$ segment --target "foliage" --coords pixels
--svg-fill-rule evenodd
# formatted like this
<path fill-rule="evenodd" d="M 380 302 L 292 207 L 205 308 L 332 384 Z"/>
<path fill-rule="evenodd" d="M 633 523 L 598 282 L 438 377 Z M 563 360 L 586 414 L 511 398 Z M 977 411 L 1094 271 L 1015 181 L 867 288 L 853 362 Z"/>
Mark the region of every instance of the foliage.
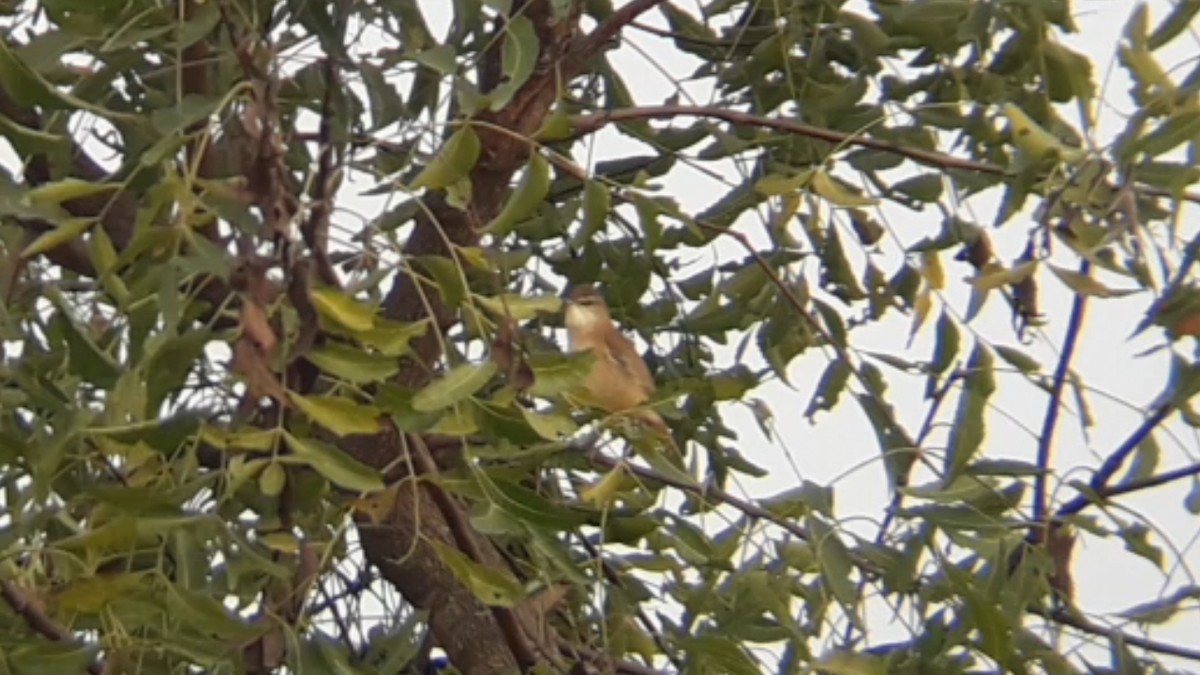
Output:
<path fill-rule="evenodd" d="M 811 0 L 686 2 L 577 0 L 328 3 L 258 0 L 0 2 L 0 133 L 8 144 L 0 180 L 0 463 L 6 513 L 0 520 L 0 662 L 8 672 L 425 672 L 436 645 L 460 672 L 694 672 L 1080 672 L 1106 658 L 1115 673 L 1200 657 L 1194 648 L 1106 626 L 1074 592 L 1075 549 L 1110 539 L 1160 569 L 1185 562 L 1125 499 L 1196 478 L 1200 463 L 1166 467 L 1154 431 L 1198 420 L 1188 401 L 1200 386 L 1191 351 L 1200 326 L 1193 267 L 1200 241 L 1180 216 L 1199 178 L 1200 76 L 1171 72 L 1159 54 L 1193 25 L 1198 3 L 1182 1 L 1164 18 L 1133 7 L 1116 58 L 1133 83 L 1134 112 L 1111 144 L 1092 138 L 1099 70 L 1066 40 L 1077 29 L 1068 0 Z M 1138 425 L 1082 473 L 1055 461 L 1064 408 L 1089 425 L 1090 373 L 1072 367 L 1086 312 L 1103 322 L 1124 297 L 1169 338 L 1174 369 Z M 688 458 L 687 472 L 658 458 L 634 425 L 573 408 L 570 393 L 590 371 L 590 355 L 566 354 L 556 335 L 559 288 L 598 283 L 622 326 L 651 342 L 661 412 Z M 776 495 L 739 491 L 752 478 L 785 473 L 780 456 L 755 452 L 737 415 L 747 403 L 768 439 L 800 444 L 772 415 L 797 405 L 797 373 L 820 370 L 805 416 L 815 423 L 849 410 L 863 422 L 851 444 L 875 443 L 892 504 L 867 531 L 846 521 L 839 487 L 801 478 Z M 708 105 L 686 104 L 686 87 L 658 101 L 637 100 L 614 40 L 637 34 L 698 64 L 690 79 L 713 93 Z M 1044 397 L 1032 442 L 995 433 L 997 395 L 1021 386 Z M 1200 602 L 1195 584 L 1129 608 L 1126 621 L 1156 628 Z M 709 166 L 724 177 L 701 209 L 662 188 Z M 932 230 L 900 227 L 896 214 L 941 212 Z M 1043 368 L 1032 340 L 1055 340 L 1057 363 Z M 965 208 L 999 194 L 987 223 Z M 1072 297 L 1069 313 L 1039 300 L 1051 292 Z M 1200 487 L 1193 487 L 1183 507 L 1200 512 Z M 452 15 L 444 32 L 430 28 L 433 13 Z M 626 438 L 645 456 L 623 461 Z"/>

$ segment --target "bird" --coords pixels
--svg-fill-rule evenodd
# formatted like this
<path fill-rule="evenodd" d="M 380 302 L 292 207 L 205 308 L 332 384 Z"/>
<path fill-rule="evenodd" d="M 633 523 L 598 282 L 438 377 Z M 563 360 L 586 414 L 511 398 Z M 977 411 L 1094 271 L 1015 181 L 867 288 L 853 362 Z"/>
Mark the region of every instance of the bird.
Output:
<path fill-rule="evenodd" d="M 603 298 L 592 285 L 579 285 L 571 288 L 565 296 L 565 322 L 568 334 L 569 350 L 573 352 L 592 352 L 595 358 L 592 368 L 583 384 L 586 402 L 609 413 L 622 414 L 639 421 L 651 429 L 678 454 L 678 449 L 664 420 L 656 411 L 643 407 L 655 395 L 655 383 L 652 374 L 633 343 L 614 323 L 609 309 Z"/>

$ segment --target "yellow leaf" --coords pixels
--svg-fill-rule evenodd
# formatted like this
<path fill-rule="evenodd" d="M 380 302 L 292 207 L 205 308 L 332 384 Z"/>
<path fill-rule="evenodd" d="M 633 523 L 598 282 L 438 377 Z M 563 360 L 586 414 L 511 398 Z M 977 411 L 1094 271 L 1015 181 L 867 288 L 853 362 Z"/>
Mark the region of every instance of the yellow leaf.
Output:
<path fill-rule="evenodd" d="M 333 396 L 319 396 L 305 397 L 291 392 L 290 398 L 307 416 L 320 425 L 339 436 L 355 434 L 370 434 L 379 431 L 379 418 L 382 414 L 381 410 L 373 406 L 358 403 L 348 398 Z"/>
<path fill-rule="evenodd" d="M 978 275 L 967 280 L 974 288 L 983 291 L 989 291 L 1007 285 L 1013 285 L 1025 280 L 1036 271 L 1037 261 L 1027 261 L 1013 268 L 1006 268 L 997 263 L 990 263 L 983 268 Z"/>
<path fill-rule="evenodd" d="M 343 293 L 330 288 L 318 288 L 311 291 L 311 296 L 317 309 L 320 314 L 344 327 L 354 331 L 369 331 L 375 325 L 375 310 L 356 301 Z"/>
<path fill-rule="evenodd" d="M 817 171 L 812 175 L 811 187 L 814 192 L 836 206 L 845 207 L 856 207 L 871 206 L 878 203 L 877 199 L 867 197 L 852 191 L 823 171 Z"/>
<path fill-rule="evenodd" d="M 1043 128 L 1015 104 L 1007 103 L 1002 110 L 1009 122 L 1013 143 L 1022 151 L 1038 159 L 1057 156 L 1069 162 L 1079 161 L 1084 156 L 1081 150 L 1067 146 L 1058 138 Z"/>
<path fill-rule="evenodd" d="M 264 495 L 271 496 L 278 496 L 282 491 L 286 483 L 286 471 L 282 465 L 277 462 L 271 461 L 263 470 L 259 476 L 259 488 Z"/>
<path fill-rule="evenodd" d="M 943 290 L 945 287 L 945 272 L 940 260 L 939 252 L 930 250 L 923 252 L 921 257 L 922 261 L 922 272 L 930 287 L 935 290 Z"/>
<path fill-rule="evenodd" d="M 617 498 L 620 492 L 631 487 L 632 482 L 623 465 L 618 465 L 610 471 L 600 480 L 580 490 L 580 497 L 583 502 L 603 507 L 611 505 Z"/>
<path fill-rule="evenodd" d="M 932 294 L 930 290 L 926 289 L 919 294 L 915 299 L 914 304 L 913 321 L 910 331 L 910 341 L 918 332 L 928 317 L 932 304 Z"/>

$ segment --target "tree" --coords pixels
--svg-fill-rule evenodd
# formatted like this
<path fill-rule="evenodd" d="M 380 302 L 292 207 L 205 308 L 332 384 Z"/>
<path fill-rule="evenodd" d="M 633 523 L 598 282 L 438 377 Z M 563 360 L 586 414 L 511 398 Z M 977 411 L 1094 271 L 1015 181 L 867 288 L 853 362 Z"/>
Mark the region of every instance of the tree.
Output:
<path fill-rule="evenodd" d="M 1164 551 L 1163 524 L 1200 512 L 1195 442 L 1162 451 L 1155 437 L 1196 425 L 1198 299 L 1193 269 L 1200 240 L 1180 216 L 1196 196 L 1200 76 L 1168 71 L 1162 51 L 1189 29 L 1197 5 L 1181 2 L 1164 18 L 1134 6 L 1116 51 L 1134 86 L 1127 127 L 1108 143 L 1093 133 L 1100 98 L 1092 62 L 1066 42 L 1076 25 L 1068 2 L 979 0 L 712 2 L 565 0 L 328 3 L 258 0 L 0 2 L 0 132 L 8 145 L 0 199 L 2 330 L 0 654 L 8 672 L 426 672 L 436 646 L 459 672 L 954 672 L 975 668 L 1060 673 L 1102 664 L 1119 673 L 1200 659 L 1194 646 L 1152 634 L 1200 600 L 1200 587 L 1167 580 L 1112 622 L 1091 612 L 1073 583 L 1079 547 L 1120 541 L 1126 556 L 1186 570 L 1188 547 Z M 599 283 L 620 324 L 644 339 L 659 393 L 654 402 L 686 456 L 686 470 L 669 462 L 654 436 L 624 415 L 603 415 L 571 402 L 595 355 L 564 353 L 556 293 L 567 284 Z M 1172 372 L 1121 439 L 1096 438 L 1089 466 L 1068 463 L 1054 451 L 1093 423 L 1094 373 L 1074 367 L 1085 316 L 1127 335 L 1131 308 Z M 838 445 L 877 448 L 868 468 L 888 487 L 888 506 L 863 528 L 833 503 L 838 486 L 807 479 L 755 446 L 802 441 L 772 419 L 812 390 L 809 420 L 857 419 L 860 432 Z M 677 91 L 656 100 L 635 99 L 616 47 L 635 38 L 699 64 Z M 997 395 L 1038 396 L 1030 437 L 999 433 Z M 700 210 L 660 188 L 690 171 L 712 171 Z M 792 484 L 781 493 L 745 493 L 738 483 L 771 472 Z M 1130 500 L 1165 490 L 1173 507 L 1143 515 Z M 763 432 L 733 423 L 749 407 Z M 814 384 L 794 378 L 804 367 L 823 372 Z M 709 104 L 683 103 L 695 84 Z"/>

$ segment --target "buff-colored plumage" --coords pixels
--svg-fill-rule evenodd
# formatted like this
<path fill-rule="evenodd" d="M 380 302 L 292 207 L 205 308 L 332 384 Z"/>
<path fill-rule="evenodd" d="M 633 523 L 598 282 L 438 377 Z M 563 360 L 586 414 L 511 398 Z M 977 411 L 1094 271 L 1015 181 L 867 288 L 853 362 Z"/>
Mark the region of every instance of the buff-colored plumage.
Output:
<path fill-rule="evenodd" d="M 640 420 L 664 435 L 670 437 L 666 424 L 657 412 L 640 407 L 651 400 L 655 391 L 654 379 L 631 340 L 621 332 L 612 320 L 610 312 L 602 297 L 591 286 L 581 286 L 572 290 L 567 297 L 565 317 L 571 352 L 591 351 L 595 357 L 594 365 L 584 384 L 589 403 L 610 413 L 623 413 Z"/>

